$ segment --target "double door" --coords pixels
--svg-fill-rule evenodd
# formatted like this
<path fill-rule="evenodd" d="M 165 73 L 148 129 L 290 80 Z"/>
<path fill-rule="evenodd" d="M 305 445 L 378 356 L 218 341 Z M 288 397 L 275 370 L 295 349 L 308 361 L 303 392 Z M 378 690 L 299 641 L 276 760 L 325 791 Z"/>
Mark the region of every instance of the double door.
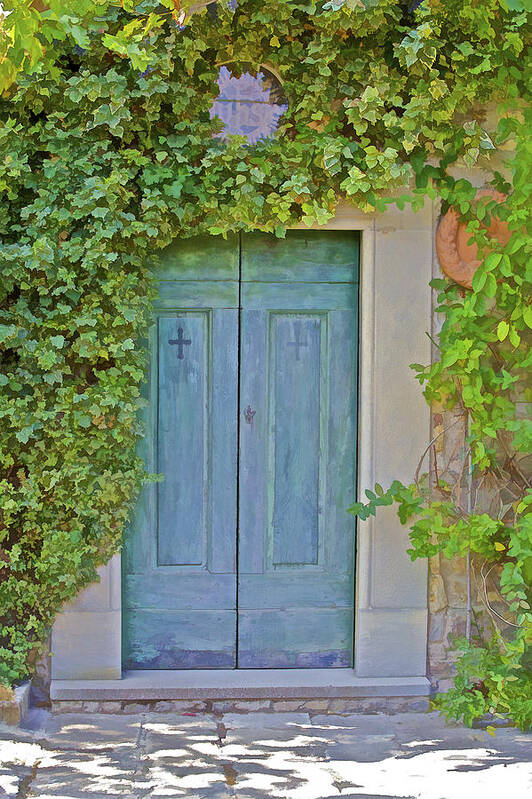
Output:
<path fill-rule="evenodd" d="M 144 388 L 148 399 L 142 453 L 148 470 L 164 475 L 161 481 L 144 487 L 124 545 L 124 659 L 126 668 L 157 669 L 346 667 L 352 665 L 354 577 L 354 522 L 345 510 L 354 499 L 356 455 L 356 388 L 358 237 L 354 232 L 290 232 L 281 241 L 265 234 L 250 234 L 224 241 L 210 237 L 178 243 L 164 252 L 159 275 L 159 291 L 150 338 L 150 377 Z"/>

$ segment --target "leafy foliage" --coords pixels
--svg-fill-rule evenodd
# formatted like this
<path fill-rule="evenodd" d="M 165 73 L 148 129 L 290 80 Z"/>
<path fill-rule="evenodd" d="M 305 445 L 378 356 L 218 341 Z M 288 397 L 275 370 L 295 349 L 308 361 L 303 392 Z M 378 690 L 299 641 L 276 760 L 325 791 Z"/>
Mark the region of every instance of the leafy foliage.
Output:
<path fill-rule="evenodd" d="M 427 397 L 461 407 L 470 419 L 469 444 L 475 474 L 510 475 L 513 512 L 463 512 L 450 488 L 440 486 L 436 502 L 423 490 L 396 485 L 353 507 L 361 516 L 397 499 L 402 520 L 422 514 L 412 527 L 413 555 L 464 553 L 464 541 L 481 556 L 503 561 L 506 592 L 519 626 L 513 643 L 500 639 L 493 656 L 511 657 L 516 673 L 522 668 L 529 617 L 522 597 L 529 567 L 530 532 L 523 523 L 525 504 L 515 453 L 523 451 L 528 431 L 514 395 L 529 363 L 523 344 L 530 320 L 524 268 L 528 150 L 523 130 L 525 4 L 516 0 L 426 0 L 421 4 L 391 1 L 241 0 L 234 9 L 223 3 L 182 20 L 189 3 L 86 0 L 17 1 L 0 22 L 0 77 L 4 91 L 1 103 L 0 218 L 2 285 L 0 289 L 0 478 L 0 676 L 9 682 L 23 678 L 60 605 L 95 577 L 95 568 L 116 550 L 139 485 L 146 476 L 135 454 L 146 329 L 152 293 L 148 256 L 178 236 L 258 229 L 283 235 L 287 225 L 326 223 L 341 196 L 366 209 L 383 209 L 388 201 L 420 207 L 427 195 L 458 206 L 480 242 L 486 213 L 506 217 L 516 234 L 505 250 L 485 261 L 471 294 L 441 281 L 440 310 L 445 319 L 439 343 L 443 357 L 431 367 L 417 369 Z M 225 142 L 213 137 L 222 123 L 209 117 L 221 63 L 237 74 L 267 64 L 281 76 L 289 105 L 275 139 L 249 147 L 239 136 Z M 497 172 L 499 149 L 518 141 L 510 200 L 498 209 L 474 204 L 475 189 L 455 170 L 478 163 L 491 174 L 494 185 L 509 191 L 508 172 Z M 499 122 L 491 124 L 482 104 L 499 104 Z M 512 448 L 502 459 L 497 445 Z"/>
<path fill-rule="evenodd" d="M 396 504 L 401 522 L 410 524 L 411 558 L 430 557 L 439 553 L 446 558 L 462 557 L 481 582 L 481 595 L 490 623 L 487 627 L 477 620 L 475 634 L 456 641 L 459 657 L 454 688 L 435 702 L 450 717 L 462 718 L 468 724 L 484 713 L 507 714 L 524 729 L 532 725 L 532 492 L 530 482 L 531 424 L 529 415 L 531 351 L 529 346 L 532 326 L 529 218 L 526 209 L 530 188 L 530 149 L 525 122 L 515 126 L 516 144 L 511 195 L 503 205 L 487 210 L 504 218 L 513 232 L 507 247 L 496 250 L 481 228 L 487 207 L 473 202 L 474 191 L 469 183 L 438 177 L 435 182 L 442 196 L 468 213 L 471 233 L 489 252 L 474 275 L 472 293 L 443 280 L 432 281 L 439 292 L 438 312 L 444 316 L 438 343 L 440 357 L 429 367 L 413 364 L 428 400 L 454 410 L 465 431 L 461 448 L 462 467 L 449 476 L 438 463 L 435 450 L 430 474 L 407 487 L 395 480 L 386 492 L 380 485 L 366 492 L 367 503 L 357 502 L 350 510 L 364 520 L 378 512 L 380 506 Z M 504 612 L 492 605 L 488 583 L 494 583 Z M 508 123 L 502 118 L 499 131 Z"/>

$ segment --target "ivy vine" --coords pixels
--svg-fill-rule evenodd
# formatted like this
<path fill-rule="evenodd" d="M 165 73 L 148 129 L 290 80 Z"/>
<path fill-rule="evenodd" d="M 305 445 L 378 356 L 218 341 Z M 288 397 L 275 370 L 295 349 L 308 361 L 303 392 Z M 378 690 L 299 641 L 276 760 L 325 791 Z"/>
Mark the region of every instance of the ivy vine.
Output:
<path fill-rule="evenodd" d="M 525 457 L 530 447 L 530 423 L 523 411 L 529 366 L 530 272 L 526 273 L 530 145 L 525 136 L 528 101 L 525 66 L 526 3 L 515 0 L 427 0 L 417 3 L 388 0 L 241 0 L 186 16 L 188 2 L 29 1 L 3 4 L 0 19 L 0 193 L 0 387 L 0 678 L 11 684 L 27 676 L 61 604 L 95 578 L 95 569 L 117 550 L 145 471 L 135 452 L 145 354 L 139 343 L 146 334 L 154 288 L 150 267 L 152 253 L 179 237 L 261 229 L 281 237 L 291 224 L 325 224 L 341 197 L 366 210 L 383 210 L 389 202 L 420 208 L 427 196 L 459 209 L 480 247 L 489 250 L 470 293 L 445 280 L 436 282 L 443 325 L 437 344 L 442 356 L 432 365 L 415 367 L 428 399 L 454 409 L 466 419 L 464 469 L 454 485 L 430 472 L 411 486 L 378 487 L 352 509 L 362 518 L 397 500 L 402 521 L 411 525 L 412 557 L 461 555 L 495 565 L 510 617 L 503 632 L 494 621 L 489 636 L 463 642 L 455 689 L 440 700 L 444 712 L 469 721 L 486 711 L 506 712 L 524 727 L 532 720 L 530 579 L 532 572 L 531 492 Z M 222 123 L 209 117 L 221 64 L 236 74 L 257 71 L 264 63 L 280 75 L 289 106 L 273 139 L 250 146 L 239 136 L 224 142 L 214 137 Z M 462 170 L 479 165 L 483 181 L 510 195 L 502 205 L 475 202 L 476 191 Z M 484 227 L 491 214 L 506 220 L 513 234 L 508 246 L 496 250 Z M 501 501 L 480 510 L 480 483 Z"/>

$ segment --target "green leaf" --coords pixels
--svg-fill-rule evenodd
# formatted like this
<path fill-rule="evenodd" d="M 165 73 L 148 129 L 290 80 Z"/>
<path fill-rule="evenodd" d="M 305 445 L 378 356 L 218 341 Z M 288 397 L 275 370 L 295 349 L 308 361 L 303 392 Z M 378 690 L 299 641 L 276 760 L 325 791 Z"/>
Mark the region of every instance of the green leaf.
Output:
<path fill-rule="evenodd" d="M 5 341 L 10 338 L 17 334 L 17 327 L 14 325 L 8 325 L 0 324 L 0 342 Z"/>
<path fill-rule="evenodd" d="M 500 265 L 500 271 L 503 276 L 508 277 L 512 277 L 512 271 L 511 262 L 509 256 L 505 253 L 502 257 Z"/>
<path fill-rule="evenodd" d="M 496 295 L 497 287 L 497 283 L 495 278 L 493 274 L 489 273 L 487 276 L 485 286 L 484 288 L 485 292 L 488 297 L 493 297 Z"/>
<path fill-rule="evenodd" d="M 105 218 L 109 212 L 109 209 L 104 207 L 96 207 L 91 210 L 91 215 L 96 218 Z"/>
<path fill-rule="evenodd" d="M 484 267 L 488 272 L 494 269 L 498 266 L 501 261 L 502 257 L 503 257 L 501 253 L 490 253 L 486 258 L 484 262 Z"/>
<path fill-rule="evenodd" d="M 30 437 L 33 432 L 33 426 L 23 428 L 22 430 L 16 432 L 15 436 L 17 440 L 24 444 L 27 443 Z"/>
<path fill-rule="evenodd" d="M 472 282 L 472 287 L 474 292 L 478 292 L 482 290 L 486 282 L 487 278 L 487 274 L 481 266 L 475 272 Z"/>
<path fill-rule="evenodd" d="M 508 334 L 510 328 L 509 323 L 504 320 L 498 323 L 497 330 L 497 336 L 500 342 L 505 340 Z"/>
<path fill-rule="evenodd" d="M 510 327 L 509 335 L 509 339 L 513 347 L 516 348 L 519 346 L 521 340 L 519 335 L 517 331 L 514 326 Z"/>

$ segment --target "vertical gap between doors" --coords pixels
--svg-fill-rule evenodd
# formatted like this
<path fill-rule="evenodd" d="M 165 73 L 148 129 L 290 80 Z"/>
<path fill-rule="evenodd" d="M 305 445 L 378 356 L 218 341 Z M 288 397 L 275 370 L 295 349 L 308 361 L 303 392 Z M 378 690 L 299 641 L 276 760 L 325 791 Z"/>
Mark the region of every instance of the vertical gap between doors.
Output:
<path fill-rule="evenodd" d="M 238 241 L 238 261 L 239 265 L 238 276 L 238 349 L 237 378 L 238 382 L 237 399 L 237 442 L 236 465 L 236 524 L 235 537 L 236 541 L 235 556 L 235 569 L 236 573 L 235 588 L 235 613 L 236 617 L 235 632 L 235 669 L 239 668 L 238 657 L 239 659 L 239 524 L 240 502 L 240 448 L 241 426 L 240 422 L 241 416 L 241 373 L 242 331 L 242 234 L 239 234 Z"/>

